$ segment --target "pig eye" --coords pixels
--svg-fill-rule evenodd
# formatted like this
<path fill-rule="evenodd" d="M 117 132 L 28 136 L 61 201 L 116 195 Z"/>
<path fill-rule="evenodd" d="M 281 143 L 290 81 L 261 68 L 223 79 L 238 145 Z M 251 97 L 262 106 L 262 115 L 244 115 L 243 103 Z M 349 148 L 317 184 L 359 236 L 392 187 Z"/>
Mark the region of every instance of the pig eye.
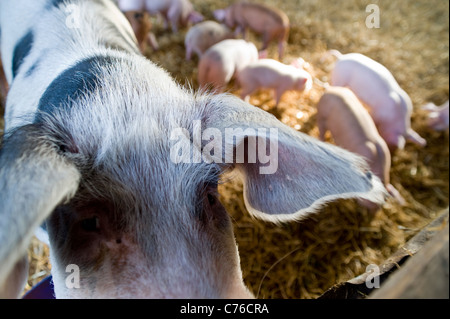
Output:
<path fill-rule="evenodd" d="M 134 14 L 134 18 L 138 19 L 142 19 L 144 15 L 142 14 L 144 13 L 138 12 Z"/>
<path fill-rule="evenodd" d="M 216 205 L 218 201 L 218 194 L 217 189 L 218 185 L 218 181 L 217 179 L 213 179 L 213 180 L 207 182 L 204 186 L 206 193 L 206 198 L 210 207 L 212 207 Z"/>
<path fill-rule="evenodd" d="M 100 229 L 100 221 L 98 217 L 94 216 L 94 217 L 82 220 L 81 223 L 81 228 L 86 231 L 89 232 L 98 232 Z"/>
<path fill-rule="evenodd" d="M 215 181 L 204 183 L 198 192 L 202 195 L 198 198 L 199 200 L 196 210 L 196 214 L 197 218 L 198 218 L 204 222 L 208 221 L 210 217 L 212 209 L 214 209 L 218 202 L 217 185 L 218 184 Z"/>
<path fill-rule="evenodd" d="M 215 196 L 212 194 L 208 194 L 207 196 L 208 202 L 210 206 L 214 206 L 217 202 L 216 196 Z"/>

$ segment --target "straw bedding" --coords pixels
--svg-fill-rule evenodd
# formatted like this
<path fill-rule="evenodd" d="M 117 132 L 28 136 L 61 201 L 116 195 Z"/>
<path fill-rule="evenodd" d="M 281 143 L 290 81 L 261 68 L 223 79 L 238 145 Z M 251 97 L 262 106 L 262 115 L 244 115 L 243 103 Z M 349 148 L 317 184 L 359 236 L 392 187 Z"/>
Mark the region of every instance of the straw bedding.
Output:
<path fill-rule="evenodd" d="M 232 176 L 225 177 L 232 180 L 220 186 L 221 200 L 232 217 L 245 282 L 259 298 L 316 298 L 334 284 L 348 280 L 364 272 L 368 264 L 380 264 L 436 216 L 439 211 L 448 206 L 449 157 L 448 132 L 434 132 L 428 129 L 426 113 L 419 108 L 428 101 L 440 105 L 449 98 L 449 2 L 440 0 L 396 1 L 371 1 L 380 7 L 380 29 L 370 29 L 365 26 L 367 1 L 357 0 L 336 1 L 320 0 L 260 0 L 260 2 L 280 8 L 288 14 L 291 24 L 288 46 L 283 62 L 288 63 L 301 56 L 309 63 L 309 71 L 322 82 L 327 82 L 335 59 L 323 55 L 328 49 L 337 49 L 343 53 L 360 52 L 384 64 L 394 75 L 400 84 L 410 95 L 414 104 L 412 127 L 429 142 L 423 149 L 408 143 L 405 149 L 395 153 L 392 160 L 391 181 L 408 203 L 402 207 L 390 200 L 376 215 L 370 213 L 353 201 L 341 201 L 331 204 L 318 213 L 301 222 L 275 225 L 251 218 L 244 207 L 241 183 Z M 293 92 L 285 93 L 277 111 L 270 91 L 262 90 L 252 96 L 250 103 L 272 113 L 287 125 L 313 136 L 318 137 L 315 107 L 324 89 L 315 85 L 310 95 Z M 159 52 L 148 51 L 145 55 L 166 69 L 181 83 L 197 88 L 197 58 L 189 62 L 184 61 L 184 29 L 178 34 L 163 30 L 158 21 L 154 19 L 154 31 L 161 47 Z M 29 250 L 31 265 L 27 290 L 48 273 L 50 266 L 47 259 L 48 249 L 34 240 Z M 232 0 L 192 0 L 195 7 L 208 19 L 213 19 L 212 10 L 230 5 Z M 271 44 L 268 57 L 277 58 L 276 45 Z M 261 41 L 252 34 L 251 39 L 260 47 Z M 230 86 L 231 93 L 240 93 Z"/>

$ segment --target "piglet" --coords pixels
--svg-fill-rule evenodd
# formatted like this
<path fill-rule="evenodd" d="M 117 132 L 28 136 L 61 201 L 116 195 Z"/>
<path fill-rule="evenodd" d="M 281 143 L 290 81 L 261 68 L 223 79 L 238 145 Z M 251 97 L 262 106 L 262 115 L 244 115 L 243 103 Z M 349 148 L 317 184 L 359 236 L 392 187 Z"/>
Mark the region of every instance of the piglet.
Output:
<path fill-rule="evenodd" d="M 200 22 L 204 20 L 204 17 L 198 12 L 194 10 L 192 3 L 188 0 L 145 0 L 145 9 L 151 14 L 161 14 L 165 21 L 165 26 L 170 23 L 173 32 L 178 32 L 179 27 L 186 27 L 189 23 L 195 24 Z"/>
<path fill-rule="evenodd" d="M 204 53 L 199 62 L 198 80 L 201 88 L 206 88 L 209 84 L 219 92 L 223 92 L 226 86 L 232 78 L 236 76 L 246 66 L 258 60 L 258 52 L 256 47 L 253 43 L 240 39 L 227 39 L 216 44 L 211 47 Z"/>
<path fill-rule="evenodd" d="M 254 3 L 240 2 L 232 5 L 227 8 L 213 11 L 214 16 L 218 21 L 223 22 L 230 28 L 236 28 L 236 34 L 242 33 L 246 40 L 246 29 L 248 28 L 258 34 L 261 34 L 263 38 L 263 44 L 261 50 L 262 51 L 266 50 L 272 40 L 278 41 L 278 49 L 279 59 L 281 60 L 284 54 L 285 49 L 289 33 L 289 18 L 285 13 L 278 9 L 269 7 L 265 5 Z"/>
<path fill-rule="evenodd" d="M 144 11 L 126 11 L 124 13 L 131 25 L 135 33 L 141 52 L 145 52 L 148 43 L 152 48 L 154 50 L 158 50 L 159 46 L 155 36 L 151 31 L 152 25 L 150 19 L 150 17 L 148 13 Z"/>
<path fill-rule="evenodd" d="M 192 53 L 196 53 L 200 58 L 204 52 L 213 45 L 223 40 L 228 39 L 233 37 L 230 29 L 225 26 L 214 21 L 204 21 L 190 28 L 186 35 L 185 40 L 186 56 L 186 60 L 190 60 L 192 56 Z"/>
<path fill-rule="evenodd" d="M 412 129 L 410 120 L 413 108 L 411 100 L 407 93 L 401 88 L 389 70 L 379 63 L 361 54 L 355 53 L 343 55 L 334 50 L 332 52 L 338 59 L 331 76 L 331 85 L 348 87 L 355 93 L 357 97 L 369 107 L 369 112 L 378 128 L 380 134 L 386 142 L 392 153 L 398 148 L 403 149 L 406 139 L 422 146 L 426 146 L 426 140 Z"/>
<path fill-rule="evenodd" d="M 429 112 L 428 117 L 428 126 L 432 129 L 436 131 L 444 131 L 449 129 L 449 101 L 440 106 L 437 106 L 433 103 L 428 103 L 421 108 Z"/>
<path fill-rule="evenodd" d="M 342 87 L 329 87 L 319 101 L 317 108 L 317 118 L 320 135 L 320 139 L 324 142 L 326 132 L 330 131 L 333 137 L 335 144 L 349 151 L 363 156 L 367 161 L 370 166 L 372 172 L 382 181 L 390 195 L 396 199 L 400 204 L 404 205 L 405 201 L 396 189 L 390 183 L 390 178 L 391 156 L 387 144 L 379 134 L 373 120 L 370 115 L 355 95 L 350 89 Z M 371 210 L 375 210 L 379 206 L 367 201 L 363 201 L 362 204 Z"/>
<path fill-rule="evenodd" d="M 248 100 L 249 95 L 259 88 L 270 88 L 275 90 L 276 105 L 278 105 L 282 96 L 287 90 L 308 91 L 312 88 L 312 77 L 308 72 L 300 68 L 290 65 L 284 64 L 272 59 L 261 59 L 244 68 L 237 76 L 238 82 L 242 89 L 241 94 L 242 99 Z"/>

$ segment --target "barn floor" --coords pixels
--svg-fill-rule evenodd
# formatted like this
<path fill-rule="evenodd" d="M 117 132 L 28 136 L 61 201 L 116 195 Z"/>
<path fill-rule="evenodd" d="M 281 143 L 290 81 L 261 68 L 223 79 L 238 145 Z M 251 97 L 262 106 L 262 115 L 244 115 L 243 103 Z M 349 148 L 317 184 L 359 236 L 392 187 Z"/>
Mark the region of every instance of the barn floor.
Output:
<path fill-rule="evenodd" d="M 390 200 L 377 214 L 371 214 L 352 201 L 342 201 L 331 204 L 315 215 L 299 223 L 287 223 L 280 226 L 252 219 L 246 211 L 242 196 L 242 184 L 232 176 L 227 176 L 227 182 L 220 186 L 221 200 L 232 216 L 245 281 L 258 298 L 316 298 L 334 284 L 348 280 L 364 272 L 368 265 L 381 263 L 449 205 L 449 132 L 433 132 L 426 127 L 426 113 L 419 108 L 428 101 L 440 105 L 449 98 L 449 1 L 435 0 L 400 1 L 372 0 L 380 9 L 380 29 L 370 29 L 365 26 L 367 1 L 357 0 L 336 1 L 320 0 L 260 0 L 260 2 L 280 8 L 288 14 L 291 22 L 291 29 L 287 51 L 282 62 L 289 63 L 300 56 L 310 64 L 309 72 L 326 83 L 335 59 L 323 55 L 328 49 L 337 49 L 343 53 L 360 52 L 384 64 L 394 75 L 400 84 L 411 96 L 415 109 L 412 119 L 412 127 L 429 142 L 424 149 L 408 143 L 405 149 L 395 153 L 392 160 L 391 181 L 408 203 L 402 207 Z M 315 107 L 324 89 L 316 86 L 308 95 L 289 91 L 275 110 L 271 92 L 263 90 L 252 96 L 250 103 L 274 114 L 285 124 L 310 135 L 318 137 L 315 115 Z M 197 58 L 184 62 L 184 29 L 178 35 L 162 29 L 158 21 L 154 19 L 154 31 L 161 47 L 158 52 L 146 51 L 147 57 L 165 68 L 181 83 L 197 88 Z M 48 274 L 47 248 L 34 241 L 29 250 L 31 261 L 30 277 L 27 289 Z M 228 0 L 191 0 L 196 8 L 208 19 L 212 19 L 212 10 L 225 7 L 234 1 Z M 276 44 L 269 49 L 269 57 L 276 58 Z M 259 47 L 260 41 L 253 35 L 252 39 Z M 240 93 L 230 86 L 231 93 Z"/>

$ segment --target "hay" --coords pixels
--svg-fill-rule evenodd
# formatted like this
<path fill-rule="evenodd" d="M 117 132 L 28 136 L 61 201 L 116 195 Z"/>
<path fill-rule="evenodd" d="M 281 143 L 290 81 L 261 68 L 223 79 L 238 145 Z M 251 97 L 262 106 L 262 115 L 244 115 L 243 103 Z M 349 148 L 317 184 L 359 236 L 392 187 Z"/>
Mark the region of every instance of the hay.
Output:
<path fill-rule="evenodd" d="M 37 238 L 33 238 L 28 250 L 29 270 L 29 274 L 27 282 L 25 287 L 24 292 L 28 291 L 37 284 L 50 274 L 51 266 L 48 258 L 49 256 L 49 247 L 45 244 L 40 241 Z"/>
<path fill-rule="evenodd" d="M 423 150 L 411 144 L 394 155 L 391 176 L 392 183 L 406 200 L 408 205 L 401 207 L 390 201 L 374 216 L 352 201 L 341 201 L 330 205 L 317 214 L 299 223 L 289 223 L 279 226 L 252 219 L 247 213 L 243 203 L 241 183 L 235 179 L 220 186 L 221 200 L 232 216 L 245 282 L 259 298 L 315 298 L 334 284 L 348 280 L 364 272 L 368 264 L 380 264 L 448 205 L 449 157 L 448 132 L 432 132 L 426 128 L 426 113 L 418 108 L 427 102 L 433 102 L 438 105 L 448 99 L 449 49 L 449 2 L 440 0 L 398 1 L 373 1 L 381 9 L 381 29 L 369 29 L 365 27 L 367 1 L 353 0 L 334 2 L 326 0 L 261 0 L 261 2 L 278 7 L 287 13 L 292 24 L 288 47 L 283 62 L 287 63 L 301 56 L 310 63 L 316 77 L 326 82 L 333 64 L 331 57 L 321 60 L 327 49 L 337 49 L 344 53 L 359 52 L 368 55 L 388 67 L 413 100 L 415 110 L 412 119 L 412 127 L 429 142 Z M 273 110 L 274 102 L 269 91 L 263 90 L 252 96 L 251 103 L 272 113 L 289 126 L 316 137 L 318 133 L 315 116 L 315 106 L 321 95 L 323 89 L 317 87 L 307 96 L 292 91 L 285 95 L 277 110 Z M 156 20 L 154 29 L 161 48 L 159 52 L 148 51 L 147 56 L 166 69 L 181 83 L 197 88 L 197 59 L 188 62 L 184 61 L 184 29 L 179 35 L 162 30 Z M 212 18 L 212 9 L 221 8 L 231 4 L 232 0 L 192 0 L 197 9 L 208 18 Z M 49 264 L 41 261 L 30 269 L 30 277 L 37 277 Z M 277 58 L 276 45 L 272 44 L 269 50 L 269 57 Z M 253 35 L 251 39 L 260 45 L 260 40 Z M 30 252 L 35 252 L 35 243 L 30 247 Z M 46 260 L 46 253 L 38 258 Z"/>

